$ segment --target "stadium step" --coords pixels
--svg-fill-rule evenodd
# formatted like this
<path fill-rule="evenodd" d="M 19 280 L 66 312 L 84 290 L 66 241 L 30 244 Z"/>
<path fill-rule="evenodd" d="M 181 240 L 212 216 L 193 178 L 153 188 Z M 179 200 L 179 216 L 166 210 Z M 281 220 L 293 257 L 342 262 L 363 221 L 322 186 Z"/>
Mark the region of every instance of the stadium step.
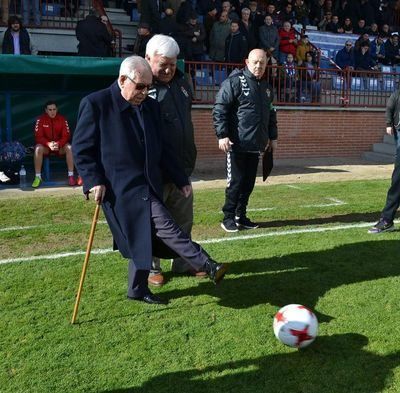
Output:
<path fill-rule="evenodd" d="M 372 151 L 364 152 L 362 156 L 365 160 L 373 162 L 382 163 L 394 163 L 395 150 L 396 152 L 394 137 L 384 133 L 383 141 L 381 143 L 377 143 L 373 144 Z"/>
<path fill-rule="evenodd" d="M 373 152 L 364 152 L 362 156 L 362 158 L 368 161 L 379 163 L 386 164 L 394 163 L 394 158 L 393 154 L 392 156 L 385 154 Z"/>
<path fill-rule="evenodd" d="M 373 145 L 373 152 L 394 156 L 395 152 L 395 146 L 394 144 L 384 143 L 377 143 Z"/>

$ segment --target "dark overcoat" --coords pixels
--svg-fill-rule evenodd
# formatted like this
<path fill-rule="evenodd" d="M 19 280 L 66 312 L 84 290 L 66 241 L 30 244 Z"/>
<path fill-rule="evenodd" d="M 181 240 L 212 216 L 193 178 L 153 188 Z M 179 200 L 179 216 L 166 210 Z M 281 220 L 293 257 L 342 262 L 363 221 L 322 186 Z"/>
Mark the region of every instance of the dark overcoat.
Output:
<path fill-rule="evenodd" d="M 85 20 L 79 21 L 76 26 L 76 37 L 79 42 L 78 47 L 78 56 L 101 57 L 110 57 L 112 54 L 111 43 L 112 45 L 112 38 L 107 29 L 106 25 L 101 22 L 99 18 L 93 15 L 88 15 Z"/>
<path fill-rule="evenodd" d="M 122 96 L 118 85 L 116 82 L 109 88 L 89 95 L 81 101 L 76 129 L 74 134 L 72 146 L 76 168 L 83 179 L 85 193 L 95 185 L 106 185 L 106 194 L 102 207 L 113 236 L 115 244 L 124 257 L 133 259 L 137 269 L 150 270 L 152 255 L 152 227 L 149 194 L 154 193 L 162 202 L 162 181 L 160 168 L 166 171 L 175 184 L 180 188 L 190 183 L 173 155 L 173 148 L 170 144 L 164 129 L 159 105 L 157 101 L 149 97 L 144 100 L 141 106 L 145 132 L 140 132 L 140 122 L 136 115 L 132 106 Z"/>

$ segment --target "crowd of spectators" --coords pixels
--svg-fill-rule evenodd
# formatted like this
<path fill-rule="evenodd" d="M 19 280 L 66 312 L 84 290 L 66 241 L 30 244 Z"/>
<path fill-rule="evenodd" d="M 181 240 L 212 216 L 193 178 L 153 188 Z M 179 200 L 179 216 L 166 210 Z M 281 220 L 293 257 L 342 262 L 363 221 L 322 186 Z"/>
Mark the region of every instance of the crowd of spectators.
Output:
<path fill-rule="evenodd" d="M 361 45 L 351 49 L 354 60 L 358 59 L 361 65 L 375 67 L 376 63 L 389 64 L 396 64 L 400 53 L 397 47 L 393 50 L 393 43 L 399 37 L 391 34 L 391 27 L 396 29 L 397 2 L 385 0 L 235 0 L 228 1 L 216 0 L 142 0 L 138 5 L 141 17 L 140 21 L 148 26 L 148 35 L 159 33 L 173 36 L 179 44 L 182 58 L 195 61 L 204 60 L 241 63 L 249 51 L 255 48 L 267 49 L 271 57 L 280 64 L 285 64 L 290 54 L 297 65 L 304 65 L 306 61 L 306 52 L 313 52 L 315 48 L 309 43 L 307 35 L 301 38 L 292 25 L 312 26 L 316 29 L 334 34 L 358 34 L 364 44 L 368 41 L 368 50 L 362 49 Z M 389 48 L 389 57 L 382 52 L 387 53 Z"/>

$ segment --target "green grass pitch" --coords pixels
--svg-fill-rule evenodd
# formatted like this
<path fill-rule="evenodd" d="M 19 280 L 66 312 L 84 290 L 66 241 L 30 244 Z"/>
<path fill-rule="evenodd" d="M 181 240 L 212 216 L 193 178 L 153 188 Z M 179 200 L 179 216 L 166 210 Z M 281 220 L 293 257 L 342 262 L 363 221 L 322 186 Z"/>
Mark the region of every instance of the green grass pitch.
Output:
<path fill-rule="evenodd" d="M 126 300 L 127 263 L 116 253 L 93 254 L 90 261 L 76 326 L 70 322 L 92 216 L 95 204 L 77 196 L 0 199 L 0 393 L 89 393 L 167 392 L 182 393 L 248 393 L 351 393 L 400 392 L 400 250 L 399 231 L 378 235 L 367 234 L 368 224 L 377 220 L 384 203 L 389 181 L 371 181 L 325 183 L 266 186 L 257 186 L 251 198 L 249 217 L 262 224 L 259 230 L 225 234 L 219 226 L 224 189 L 195 190 L 195 223 L 193 235 L 217 261 L 229 263 L 230 269 L 224 281 L 217 288 L 208 280 L 172 275 L 167 260 L 162 264 L 169 283 L 153 292 L 170 300 L 168 306 L 153 306 Z M 286 347 L 276 340 L 272 328 L 273 317 L 279 308 L 290 303 L 304 304 L 314 310 L 319 320 L 319 335 L 312 345 L 302 350 Z M 101 220 L 96 231 L 93 249 L 106 250 L 113 247 L 108 227 Z M 42 258 L 53 254 L 53 259 Z"/>

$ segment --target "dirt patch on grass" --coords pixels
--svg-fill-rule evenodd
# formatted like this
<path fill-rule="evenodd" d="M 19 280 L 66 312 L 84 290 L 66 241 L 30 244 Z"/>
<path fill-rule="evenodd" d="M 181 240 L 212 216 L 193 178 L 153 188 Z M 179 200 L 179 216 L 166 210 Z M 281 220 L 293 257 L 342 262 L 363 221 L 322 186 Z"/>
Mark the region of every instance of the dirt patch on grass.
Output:
<path fill-rule="evenodd" d="M 260 168 L 260 175 L 256 181 L 256 185 L 290 184 L 300 183 L 331 182 L 357 180 L 390 179 L 393 168 L 393 164 L 381 164 L 373 163 L 359 159 L 345 158 L 324 158 L 322 159 L 316 159 L 276 160 L 274 168 L 271 175 L 266 182 L 262 181 Z M 0 200 L 5 199 L 62 195 L 82 195 L 82 187 L 48 187 L 42 186 L 37 189 L 27 188 L 25 191 L 18 188 L 12 188 L 0 187 Z M 224 167 L 220 166 L 217 168 L 204 168 L 196 169 L 193 175 L 193 185 L 194 189 L 216 188 L 224 188 L 226 185 L 225 172 Z"/>

